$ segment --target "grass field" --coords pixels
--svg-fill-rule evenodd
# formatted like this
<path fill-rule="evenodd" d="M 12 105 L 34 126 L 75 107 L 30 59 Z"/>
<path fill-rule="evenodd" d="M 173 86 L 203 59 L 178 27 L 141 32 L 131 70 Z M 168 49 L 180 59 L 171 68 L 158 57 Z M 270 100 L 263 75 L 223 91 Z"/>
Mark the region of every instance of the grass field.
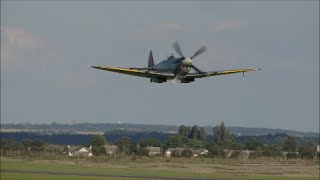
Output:
<path fill-rule="evenodd" d="M 41 174 L 37 174 L 19 173 L 8 173 L 4 172 L 2 173 L 1 174 L 1 179 L 20 180 L 54 180 L 58 179 L 67 180 L 89 180 L 87 179 L 94 180 L 134 180 L 138 180 L 140 179 L 130 178 L 126 178 L 120 177 L 122 178 L 108 177 L 98 177 L 90 176 L 88 179 L 88 176 L 79 176 L 67 175 L 69 176 L 63 175 L 55 175 Z M 144 179 L 147 180 L 149 179 Z"/>
<path fill-rule="evenodd" d="M 281 180 L 292 179 L 310 179 L 319 180 L 319 166 L 317 162 L 301 161 L 293 161 L 289 164 L 279 163 L 257 164 L 245 164 L 231 163 L 227 160 L 218 164 L 205 162 L 206 163 L 197 162 L 193 163 L 192 160 L 183 160 L 179 159 L 178 162 L 164 162 L 153 160 L 149 162 L 145 160 L 135 161 L 129 161 L 125 163 L 121 160 L 118 164 L 116 160 L 104 162 L 93 162 L 89 160 L 83 159 L 55 160 L 41 160 L 19 159 L 5 158 L 1 157 L 1 171 L 8 170 L 30 171 L 53 172 L 78 173 L 84 173 L 90 176 L 47 174 L 32 174 L 24 172 L 20 173 L 8 172 L 1 172 L 1 180 L 36 179 L 44 179 L 48 180 L 53 179 L 122 179 L 142 179 L 140 178 L 134 178 L 134 176 L 143 177 L 148 177 L 146 179 L 156 179 L 150 177 L 158 177 L 159 180 L 162 177 L 178 177 L 197 178 L 240 179 L 277 179 Z M 101 175 L 107 175 L 103 177 L 97 177 Z M 132 176 L 132 178 L 122 176 L 128 176 Z"/>

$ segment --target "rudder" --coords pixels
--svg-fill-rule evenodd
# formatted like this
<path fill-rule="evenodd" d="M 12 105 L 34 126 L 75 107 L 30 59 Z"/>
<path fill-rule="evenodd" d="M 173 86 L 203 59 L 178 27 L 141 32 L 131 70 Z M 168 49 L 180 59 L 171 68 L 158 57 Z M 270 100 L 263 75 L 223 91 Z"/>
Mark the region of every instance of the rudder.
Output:
<path fill-rule="evenodd" d="M 153 54 L 152 56 L 152 51 L 150 50 L 148 61 L 148 67 L 152 67 L 156 64 L 154 64 Z"/>

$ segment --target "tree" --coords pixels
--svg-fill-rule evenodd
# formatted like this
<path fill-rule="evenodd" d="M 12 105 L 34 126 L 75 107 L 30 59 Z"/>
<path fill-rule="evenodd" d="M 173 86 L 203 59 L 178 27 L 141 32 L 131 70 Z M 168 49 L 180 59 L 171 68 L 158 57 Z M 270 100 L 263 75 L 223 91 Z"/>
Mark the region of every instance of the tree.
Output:
<path fill-rule="evenodd" d="M 221 130 L 219 125 L 218 125 L 214 127 L 213 130 L 213 142 L 218 145 L 221 145 L 222 144 L 222 140 L 221 140 L 222 138 L 221 137 L 222 135 Z"/>
<path fill-rule="evenodd" d="M 286 151 L 291 152 L 295 152 L 297 147 L 296 145 L 297 143 L 296 144 L 296 139 L 294 137 L 290 136 L 289 135 L 285 141 L 284 140 L 283 146 L 283 150 Z"/>
<path fill-rule="evenodd" d="M 21 144 L 23 143 L 17 142 L 11 139 L 7 139 L 1 138 L 0 141 L 1 141 L 0 145 L 1 151 L 1 155 L 5 155 L 9 153 L 9 152 L 16 151 L 20 151 L 24 149 L 23 145 Z"/>
<path fill-rule="evenodd" d="M 41 141 L 42 140 L 37 140 L 33 141 L 29 139 L 24 139 L 22 142 L 22 144 L 26 150 L 36 151 L 40 151 L 39 152 L 44 150 L 45 148 L 45 142 Z"/>
<path fill-rule="evenodd" d="M 205 130 L 202 126 L 202 128 L 200 128 L 196 125 L 195 125 L 190 129 L 191 128 L 183 125 L 182 124 L 179 128 L 178 135 L 182 137 L 186 137 L 188 139 L 196 139 L 202 141 L 204 144 L 206 140 L 206 135 Z"/>
<path fill-rule="evenodd" d="M 129 138 L 127 137 L 121 137 L 116 143 L 118 147 L 118 149 L 121 153 L 122 152 L 126 154 L 129 154 L 131 151 L 132 143 L 131 143 Z"/>
<path fill-rule="evenodd" d="M 198 127 L 197 125 L 194 125 L 191 130 L 191 132 L 189 138 L 190 139 L 198 139 L 198 130 L 199 132 Z"/>
<path fill-rule="evenodd" d="M 145 139 L 140 142 L 140 146 L 142 147 L 146 147 L 150 146 L 155 147 L 159 147 L 160 145 L 160 141 L 158 139 L 152 138 L 148 138 L 146 139 Z"/>
<path fill-rule="evenodd" d="M 24 139 L 22 142 L 23 145 L 26 150 L 31 150 L 32 142 L 32 140 L 28 139 Z"/>
<path fill-rule="evenodd" d="M 106 142 L 104 137 L 101 135 L 94 135 L 91 139 L 90 144 L 93 146 L 104 146 Z"/>
<path fill-rule="evenodd" d="M 206 133 L 204 128 L 202 127 L 201 127 L 199 132 L 198 130 L 198 140 L 202 141 L 205 145 L 206 141 Z"/>
<path fill-rule="evenodd" d="M 222 146 L 220 146 L 215 143 L 209 143 L 211 144 L 207 144 L 206 149 L 207 149 L 209 153 L 208 152 L 208 157 L 223 157 L 221 158 L 225 157 L 225 153 Z"/>
<path fill-rule="evenodd" d="M 220 125 L 215 126 L 213 129 L 213 138 L 214 143 L 220 146 L 227 147 L 232 147 L 234 143 L 234 140 L 230 133 L 225 127 L 224 123 L 222 122 L 221 121 Z"/>
<path fill-rule="evenodd" d="M 306 159 L 313 159 L 316 155 L 316 151 L 315 147 L 311 144 L 306 144 L 308 145 L 302 146 L 299 148 L 299 154 L 301 158 Z"/>
<path fill-rule="evenodd" d="M 187 146 L 190 148 L 199 149 L 204 147 L 204 143 L 201 141 L 197 139 L 189 139 L 188 142 Z"/>
<path fill-rule="evenodd" d="M 134 155 L 138 154 L 139 149 L 141 148 L 139 144 L 136 143 L 129 140 L 129 137 L 128 139 L 130 144 L 129 147 L 129 151 L 128 149 L 125 153 L 129 154 L 133 154 Z"/>
<path fill-rule="evenodd" d="M 92 147 L 92 150 L 93 154 L 98 156 L 101 155 L 105 154 L 105 148 L 104 146 L 106 142 L 104 136 L 100 135 L 95 135 L 91 138 L 90 143 Z"/>
<path fill-rule="evenodd" d="M 45 148 L 46 143 L 44 141 L 38 140 L 36 140 L 32 142 L 31 149 L 32 151 L 36 151 L 40 152 L 44 150 Z"/>
<path fill-rule="evenodd" d="M 165 144 L 166 148 L 174 148 L 187 146 L 185 145 L 188 143 L 188 139 L 185 137 L 177 135 L 173 136 L 171 136 L 166 139 Z"/>
<path fill-rule="evenodd" d="M 265 146 L 260 142 L 255 139 L 256 138 L 252 138 L 249 140 L 250 141 L 246 143 L 246 149 L 251 150 L 255 150 L 259 147 L 263 148 L 261 147 Z"/>
<path fill-rule="evenodd" d="M 188 137 L 189 134 L 188 129 L 186 126 L 182 125 L 179 127 L 179 135 L 182 136 Z"/>

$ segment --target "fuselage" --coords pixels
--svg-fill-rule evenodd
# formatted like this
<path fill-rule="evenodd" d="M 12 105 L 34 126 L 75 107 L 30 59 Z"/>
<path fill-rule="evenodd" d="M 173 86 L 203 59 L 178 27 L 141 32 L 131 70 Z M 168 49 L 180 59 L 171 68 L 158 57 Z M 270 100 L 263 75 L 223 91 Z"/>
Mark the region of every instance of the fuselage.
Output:
<path fill-rule="evenodd" d="M 172 54 L 171 56 L 157 64 L 152 67 L 152 70 L 159 72 L 169 73 L 173 73 L 175 75 L 178 73 L 177 70 L 182 70 L 182 72 L 180 72 L 180 76 L 183 77 L 188 74 L 191 69 L 189 66 L 185 66 L 183 62 L 188 63 L 188 60 L 185 60 L 185 58 L 175 58 Z M 181 69 L 179 68 L 180 66 L 181 68 Z"/>

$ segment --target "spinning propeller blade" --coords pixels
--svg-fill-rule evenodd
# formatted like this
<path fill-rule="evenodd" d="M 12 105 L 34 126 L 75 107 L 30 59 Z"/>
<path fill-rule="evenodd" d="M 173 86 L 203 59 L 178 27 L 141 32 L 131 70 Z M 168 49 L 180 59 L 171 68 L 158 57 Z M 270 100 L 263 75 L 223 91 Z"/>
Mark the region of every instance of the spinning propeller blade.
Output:
<path fill-rule="evenodd" d="M 174 41 L 172 45 L 174 49 L 177 53 L 178 54 L 182 57 L 184 58 L 184 56 L 182 52 L 179 44 L 178 41 L 175 41 L 175 43 Z"/>
<path fill-rule="evenodd" d="M 195 52 L 193 56 L 190 57 L 190 59 L 192 59 L 197 56 L 201 54 L 207 50 L 206 46 L 201 46 L 203 47 L 199 47 L 201 48 L 199 49 Z"/>
<path fill-rule="evenodd" d="M 191 67 L 196 71 L 199 73 L 203 73 L 203 71 L 202 71 L 197 67 L 193 65 Z"/>

